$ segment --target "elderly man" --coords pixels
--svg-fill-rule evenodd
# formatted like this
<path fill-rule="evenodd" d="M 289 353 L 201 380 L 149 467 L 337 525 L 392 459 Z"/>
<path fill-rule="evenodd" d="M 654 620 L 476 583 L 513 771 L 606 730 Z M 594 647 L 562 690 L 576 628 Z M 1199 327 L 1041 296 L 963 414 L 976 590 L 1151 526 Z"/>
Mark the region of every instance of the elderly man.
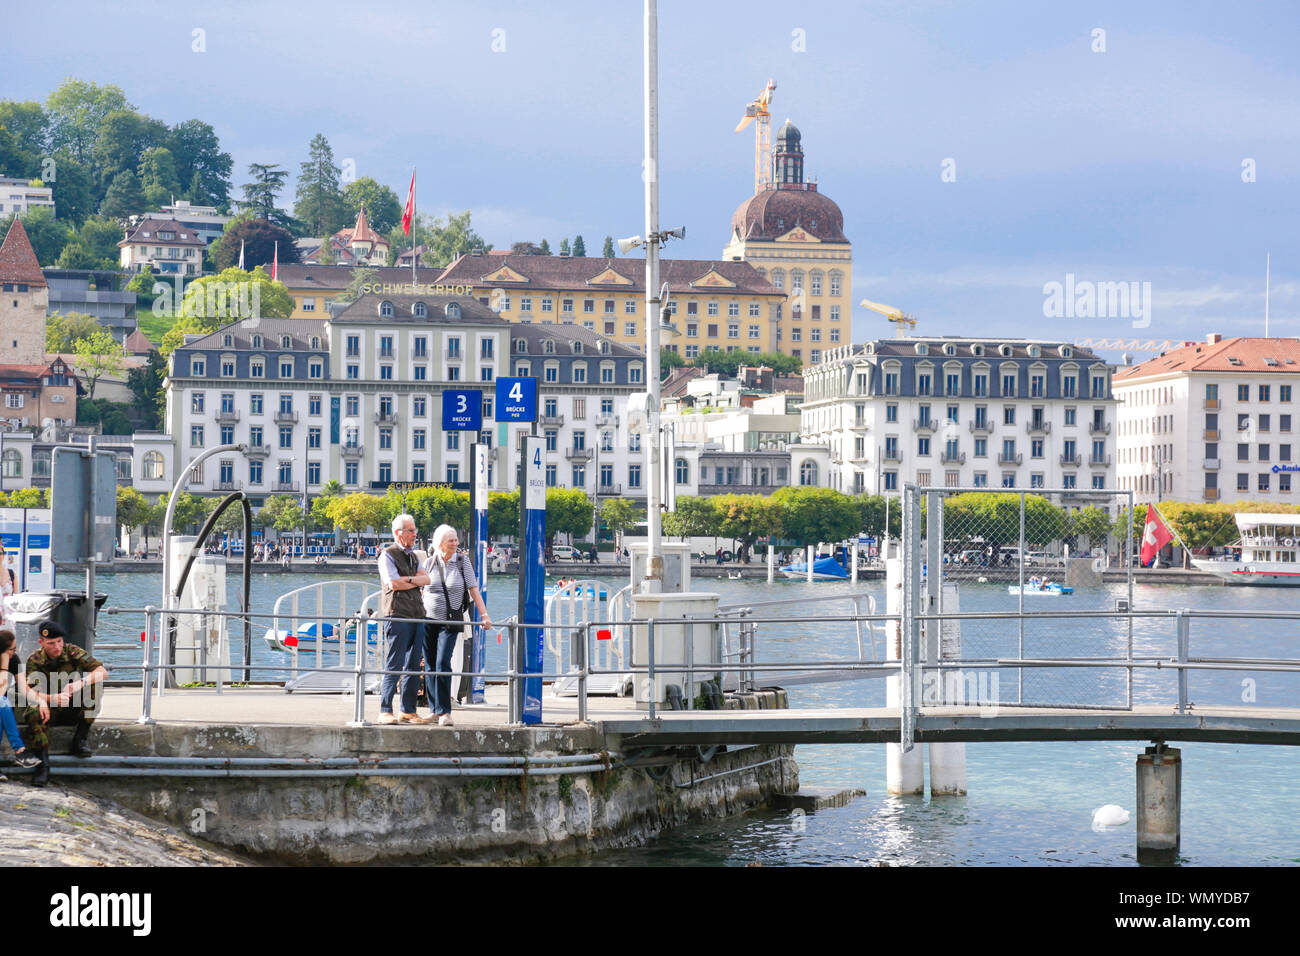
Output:
<path fill-rule="evenodd" d="M 70 753 L 78 757 L 90 757 L 92 752 L 87 741 L 98 702 L 94 688 L 107 678 L 106 667 L 80 647 L 65 644 L 65 633 L 55 621 L 45 621 L 38 627 L 39 649 L 27 659 L 25 676 L 34 706 L 28 706 L 24 713 L 28 743 L 43 763 L 35 770 L 32 783 L 37 786 L 45 786 L 49 779 L 48 734 L 46 725 L 75 724 Z"/>
<path fill-rule="evenodd" d="M 378 563 L 381 585 L 381 617 L 423 619 L 425 615 L 420 589 L 431 582 L 428 574 L 420 569 L 420 556 L 415 552 L 416 530 L 415 518 L 408 514 L 401 514 L 393 519 L 394 544 L 380 552 Z M 387 646 L 386 671 L 418 671 L 425 625 L 419 621 L 389 621 L 384 622 Z M 418 677 L 401 676 L 401 717 L 393 715 L 393 700 L 399 681 L 398 674 L 385 674 L 382 684 L 379 724 L 426 722 L 416 712 Z"/>

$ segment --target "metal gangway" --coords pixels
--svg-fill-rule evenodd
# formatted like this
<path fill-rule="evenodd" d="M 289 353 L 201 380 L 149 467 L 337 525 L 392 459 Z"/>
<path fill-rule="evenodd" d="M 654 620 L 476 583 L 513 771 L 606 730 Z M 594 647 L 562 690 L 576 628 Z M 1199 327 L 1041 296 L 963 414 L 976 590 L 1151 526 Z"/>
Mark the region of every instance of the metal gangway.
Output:
<path fill-rule="evenodd" d="M 628 696 L 633 691 L 633 675 L 630 663 L 630 622 L 632 618 L 632 585 L 627 585 L 610 596 L 606 584 L 597 579 L 567 581 L 546 599 L 544 613 L 546 651 L 554 658 L 553 672 L 566 675 L 552 682 L 551 696 L 571 697 L 579 695 L 578 668 L 573 658 L 572 644 L 587 632 L 590 621 L 605 621 L 607 625 L 597 629 L 590 664 L 605 673 L 589 675 L 585 690 L 586 694 Z"/>

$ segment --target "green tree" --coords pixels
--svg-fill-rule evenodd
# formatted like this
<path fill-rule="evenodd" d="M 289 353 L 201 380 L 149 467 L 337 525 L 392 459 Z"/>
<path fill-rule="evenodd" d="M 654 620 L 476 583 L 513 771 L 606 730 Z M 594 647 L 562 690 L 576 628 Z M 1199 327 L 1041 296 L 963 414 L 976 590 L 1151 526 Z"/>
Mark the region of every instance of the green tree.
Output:
<path fill-rule="evenodd" d="M 576 539 L 582 538 L 592 529 L 594 506 L 584 491 L 577 489 L 553 488 L 546 490 L 546 527 L 548 543 L 553 542 L 556 534 L 567 534 Z"/>
<path fill-rule="evenodd" d="M 661 374 L 664 378 L 673 369 L 683 367 L 687 364 L 678 352 L 668 348 L 661 348 L 660 353 L 660 366 Z"/>
<path fill-rule="evenodd" d="M 719 530 L 722 536 L 731 538 L 741 543 L 746 551 L 750 551 L 757 539 L 782 535 L 784 524 L 784 504 L 771 496 L 755 495 L 726 494 L 713 498 L 713 505 L 719 516 Z"/>
<path fill-rule="evenodd" d="M 539 246 L 539 254 L 548 256 L 553 254 L 547 239 L 543 238 Z"/>
<path fill-rule="evenodd" d="M 62 269 L 87 269 L 102 268 L 102 263 L 96 259 L 80 238 L 74 235 L 63 247 L 55 263 L 56 267 Z"/>
<path fill-rule="evenodd" d="M 41 489 L 29 488 L 25 489 L 18 489 L 10 493 L 8 503 L 9 507 L 18 508 L 44 508 L 49 506 L 47 490 Z"/>
<path fill-rule="evenodd" d="M 644 518 L 643 510 L 637 508 L 633 502 L 625 498 L 610 498 L 601 502 L 600 517 L 606 527 L 617 539 L 633 528 Z"/>
<path fill-rule="evenodd" d="M 299 497 L 292 495 L 274 495 L 267 498 L 262 507 L 253 518 L 263 528 L 272 528 L 281 532 L 293 531 L 302 527 L 304 520 L 304 514 Z"/>
<path fill-rule="evenodd" d="M 181 187 L 177 175 L 175 159 L 170 150 L 162 145 L 146 149 L 140 156 L 140 161 L 136 170 L 149 208 L 155 208 L 168 204 L 181 193 Z"/>
<path fill-rule="evenodd" d="M 79 163 L 89 162 L 91 149 L 97 138 L 100 126 L 107 115 L 115 111 L 133 109 L 120 88 L 112 84 L 101 87 L 91 83 L 69 78 L 48 96 L 45 107 L 49 122 L 48 133 L 48 147 L 54 151 L 67 149 Z"/>
<path fill-rule="evenodd" d="M 1090 505 L 1067 514 L 1066 537 L 1073 539 L 1076 548 L 1080 547 L 1077 538 L 1086 537 L 1091 548 L 1104 548 L 1111 524 L 1111 519 L 1105 510 L 1094 505 Z"/>
<path fill-rule="evenodd" d="M 39 263 L 43 266 L 53 266 L 70 236 L 70 228 L 62 222 L 54 218 L 48 207 L 39 207 L 28 210 L 23 216 L 23 224 Z M 17 214 L 12 213 L 0 220 L 0 239 L 7 234 L 10 227 Z"/>
<path fill-rule="evenodd" d="M 316 237 L 331 235 L 342 227 L 344 215 L 343 197 L 340 188 L 340 168 L 334 164 L 332 149 L 323 134 L 317 133 L 309 145 L 309 159 L 300 165 L 294 213 L 305 235 Z"/>
<path fill-rule="evenodd" d="M 750 354 L 744 364 L 751 366 L 766 366 L 772 368 L 775 374 L 785 376 L 798 374 L 802 368 L 802 363 L 800 359 L 795 357 L 772 352 L 766 352 L 755 355 Z"/>
<path fill-rule="evenodd" d="M 362 295 L 362 288 L 375 284 L 379 279 L 380 274 L 377 269 L 369 267 L 362 267 L 354 270 L 352 274 L 353 278 L 348 287 L 336 296 L 334 301 L 344 304 L 350 304 Z"/>
<path fill-rule="evenodd" d="M 389 489 L 383 500 L 385 524 L 390 527 L 393 518 L 404 511 L 414 517 L 419 535 L 417 547 L 427 540 L 437 526 L 444 523 L 449 524 L 460 532 L 466 530 L 469 524 L 469 492 L 437 487 L 413 489 L 403 497 L 396 489 Z"/>
<path fill-rule="evenodd" d="M 530 241 L 522 241 L 512 244 L 510 251 L 512 255 L 527 255 L 531 256 L 542 255 L 541 248 Z"/>
<path fill-rule="evenodd" d="M 227 270 L 238 265 L 242 242 L 246 268 L 261 265 L 269 267 L 276 257 L 281 265 L 299 262 L 298 248 L 293 236 L 288 230 L 277 224 L 264 219 L 250 217 L 233 224 L 229 224 L 223 234 L 212 246 L 212 259 L 217 270 Z"/>
<path fill-rule="evenodd" d="M 228 267 L 216 275 L 200 277 L 187 285 L 178 311 L 181 317 L 192 317 L 204 320 L 212 330 L 236 320 L 258 316 L 265 318 L 286 318 L 292 314 L 294 302 L 286 287 L 281 283 L 272 281 L 262 265 L 249 270 Z"/>
<path fill-rule="evenodd" d="M 360 533 L 372 528 L 378 531 L 384 530 L 384 503 L 382 498 L 362 492 L 358 492 L 333 498 L 328 507 L 328 515 L 337 528 L 349 533 Z"/>
<path fill-rule="evenodd" d="M 507 537 L 518 537 L 520 523 L 519 508 L 519 492 L 489 492 L 488 531 L 489 538 L 496 540 Z"/>
<path fill-rule="evenodd" d="M 616 254 L 614 242 L 611 236 L 605 236 L 602 252 L 602 256 L 606 258 L 614 258 Z"/>
<path fill-rule="evenodd" d="M 46 320 L 46 351 L 52 353 L 70 353 L 74 351 L 77 340 L 89 337 L 103 330 L 94 317 L 84 313 L 70 312 L 66 315 L 56 312 Z"/>
<path fill-rule="evenodd" d="M 559 251 L 560 256 L 569 256 L 571 253 L 570 243 L 567 237 L 561 240 Z"/>
<path fill-rule="evenodd" d="M 117 522 L 120 527 L 125 529 L 129 534 L 139 527 L 143 526 L 150 518 L 153 509 L 141 493 L 129 485 L 122 485 L 117 488 Z"/>
<path fill-rule="evenodd" d="M 147 199 L 138 177 L 133 170 L 128 169 L 120 172 L 114 177 L 99 208 L 99 215 L 110 218 L 122 219 L 145 211 Z"/>
<path fill-rule="evenodd" d="M 365 209 L 370 226 L 379 234 L 386 234 L 399 227 L 404 207 L 392 189 L 379 183 L 371 177 L 361 177 L 344 186 L 342 193 L 342 205 L 344 212 L 344 226 L 350 226 L 355 223 L 361 209 Z M 332 234 L 335 230 L 320 235 Z M 392 249 L 399 249 L 395 244 Z"/>
<path fill-rule="evenodd" d="M 77 162 L 66 150 L 53 154 L 51 172 L 55 177 L 46 183 L 51 187 L 59 219 L 68 224 L 79 224 L 96 212 L 100 202 L 100 197 L 91 171 L 86 165 Z M 114 223 L 117 229 L 115 243 L 123 237 L 122 229 Z M 115 263 L 117 250 L 114 246 L 113 256 Z"/>
<path fill-rule="evenodd" d="M 256 217 L 270 222 L 288 229 L 293 223 L 292 219 L 276 206 L 277 196 L 283 189 L 289 172 L 279 168 L 278 164 L 263 164 L 253 163 L 248 168 L 248 173 L 254 181 L 242 185 L 244 198 L 241 204 L 243 209 L 253 212 Z"/>
<path fill-rule="evenodd" d="M 116 342 L 107 330 L 101 329 L 85 337 L 77 339 L 73 344 L 75 353 L 74 370 L 87 388 L 89 398 L 93 400 L 98 381 L 105 375 L 113 376 L 121 374 L 124 354 L 123 346 Z"/>
<path fill-rule="evenodd" d="M 424 268 L 440 268 L 450 264 L 458 256 L 476 249 L 486 248 L 487 243 L 471 226 L 471 211 L 467 210 L 457 215 L 449 214 L 445 222 L 440 217 L 429 222 L 423 215 L 417 214 L 410 237 L 405 236 L 399 224 L 387 237 L 393 249 L 398 250 L 411 246 L 424 245 L 430 251 L 420 260 Z"/>
<path fill-rule="evenodd" d="M 46 153 L 46 130 L 48 119 L 42 106 L 36 102 L 0 101 L 0 169 L 13 176 L 28 177 L 43 175 L 41 160 Z"/>
<path fill-rule="evenodd" d="M 187 199 L 197 205 L 212 205 L 224 211 L 229 205 L 233 164 L 232 155 L 221 151 L 218 138 L 212 126 L 197 119 L 192 119 L 172 127 L 167 144 L 175 159 L 177 180 L 187 185 Z"/>
<path fill-rule="evenodd" d="M 820 542 L 837 542 L 856 535 L 860 530 L 861 511 L 853 498 L 831 489 L 807 487 L 785 487 L 775 492 L 772 498 L 782 506 L 783 536 L 794 540 L 802 546 L 814 545 Z"/>
<path fill-rule="evenodd" d="M 662 521 L 662 527 L 665 534 L 682 538 L 697 536 L 716 536 L 719 532 L 721 522 L 720 517 L 710 498 L 688 496 L 678 496 L 675 511 L 664 513 Z"/>
<path fill-rule="evenodd" d="M 132 394 L 131 407 L 141 419 L 146 429 L 157 429 L 160 425 L 165 404 L 165 396 L 163 385 L 167 370 L 166 363 L 161 354 L 156 350 L 150 352 L 144 366 L 130 369 L 127 375 L 127 386 Z"/>
<path fill-rule="evenodd" d="M 711 347 L 703 350 L 692 364 L 698 367 L 706 368 L 709 373 L 735 376 L 738 368 L 741 364 L 749 364 L 749 353 L 738 351 L 727 352 L 715 347 Z"/>
<path fill-rule="evenodd" d="M 883 495 L 858 495 L 854 499 L 858 509 L 859 530 L 880 539 L 885 535 L 886 514 L 888 515 L 889 535 L 896 537 L 901 536 L 901 508 L 896 500 L 889 503 Z"/>
<path fill-rule="evenodd" d="M 310 519 L 309 524 L 312 530 L 323 531 L 330 531 L 335 530 L 336 526 L 329 513 L 330 505 L 335 498 L 341 497 L 346 493 L 343 486 L 337 479 L 331 479 L 322 486 L 318 494 L 310 500 Z"/>
<path fill-rule="evenodd" d="M 586 257 L 585 244 L 583 238 L 580 234 L 575 237 L 573 244 L 572 251 L 573 258 Z"/>
<path fill-rule="evenodd" d="M 140 157 L 150 148 L 165 142 L 168 133 L 165 125 L 133 110 L 115 110 L 104 117 L 98 128 L 95 142 L 91 150 L 90 163 L 102 188 L 113 181 L 120 172 L 136 169 Z"/>
<path fill-rule="evenodd" d="M 177 533 L 185 533 L 191 530 L 197 531 L 197 527 L 206 517 L 209 512 L 209 508 L 204 499 L 182 490 L 176 498 L 176 507 L 173 515 L 172 532 Z M 169 500 L 169 494 L 160 495 L 158 505 L 160 509 L 159 525 L 163 519 Z"/>

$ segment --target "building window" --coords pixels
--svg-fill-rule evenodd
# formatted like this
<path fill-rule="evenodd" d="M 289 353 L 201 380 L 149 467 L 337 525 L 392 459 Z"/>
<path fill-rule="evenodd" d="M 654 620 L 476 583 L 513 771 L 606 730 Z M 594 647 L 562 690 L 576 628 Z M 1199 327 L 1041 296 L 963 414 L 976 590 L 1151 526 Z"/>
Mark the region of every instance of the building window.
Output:
<path fill-rule="evenodd" d="M 191 447 L 200 448 L 204 446 L 204 426 L 199 424 L 191 425 L 191 436 L 190 441 Z"/>
<path fill-rule="evenodd" d="M 281 425 L 279 428 L 279 447 L 283 449 L 287 449 L 292 447 L 292 426 L 288 425 Z"/>
<path fill-rule="evenodd" d="M 292 360 L 281 358 L 279 365 L 279 377 L 283 379 L 290 379 L 294 377 L 294 364 Z"/>
<path fill-rule="evenodd" d="M 345 462 L 345 484 L 351 486 L 356 486 L 359 482 L 359 465 L 355 462 Z"/>
<path fill-rule="evenodd" d="M 249 483 L 253 485 L 258 485 L 262 484 L 264 479 L 263 468 L 263 463 L 259 460 L 251 460 L 249 463 Z"/>
<path fill-rule="evenodd" d="M 308 449 L 321 449 L 322 429 L 318 427 L 314 427 L 308 429 Z"/>
<path fill-rule="evenodd" d="M 203 377 L 206 373 L 206 358 L 201 356 L 195 356 L 191 358 L 191 375 L 195 377 Z"/>
<path fill-rule="evenodd" d="M 689 462 L 683 458 L 677 458 L 675 461 L 675 480 L 676 484 L 681 485 L 689 484 Z"/>
<path fill-rule="evenodd" d="M 818 483 L 818 469 L 816 463 L 810 460 L 805 460 L 800 467 L 800 486 L 816 486 Z"/>

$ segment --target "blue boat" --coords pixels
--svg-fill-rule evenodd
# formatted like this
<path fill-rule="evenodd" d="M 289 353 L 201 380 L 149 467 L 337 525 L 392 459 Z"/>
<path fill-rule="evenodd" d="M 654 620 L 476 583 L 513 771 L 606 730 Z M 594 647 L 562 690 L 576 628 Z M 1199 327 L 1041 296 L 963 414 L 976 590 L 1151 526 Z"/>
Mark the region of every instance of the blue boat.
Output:
<path fill-rule="evenodd" d="M 1049 583 L 1046 587 L 1029 583 L 1023 585 L 1023 594 L 1027 596 L 1059 596 L 1072 594 L 1074 589 L 1057 583 Z M 1008 585 L 1009 594 L 1016 594 L 1021 593 L 1021 587 L 1017 585 Z"/>
<path fill-rule="evenodd" d="M 839 580 L 847 580 L 851 575 L 832 557 L 823 557 L 814 561 L 812 577 L 814 581 Z M 806 562 L 796 562 L 780 569 L 781 573 L 788 578 L 799 580 L 806 580 L 808 575 L 808 567 Z"/>

